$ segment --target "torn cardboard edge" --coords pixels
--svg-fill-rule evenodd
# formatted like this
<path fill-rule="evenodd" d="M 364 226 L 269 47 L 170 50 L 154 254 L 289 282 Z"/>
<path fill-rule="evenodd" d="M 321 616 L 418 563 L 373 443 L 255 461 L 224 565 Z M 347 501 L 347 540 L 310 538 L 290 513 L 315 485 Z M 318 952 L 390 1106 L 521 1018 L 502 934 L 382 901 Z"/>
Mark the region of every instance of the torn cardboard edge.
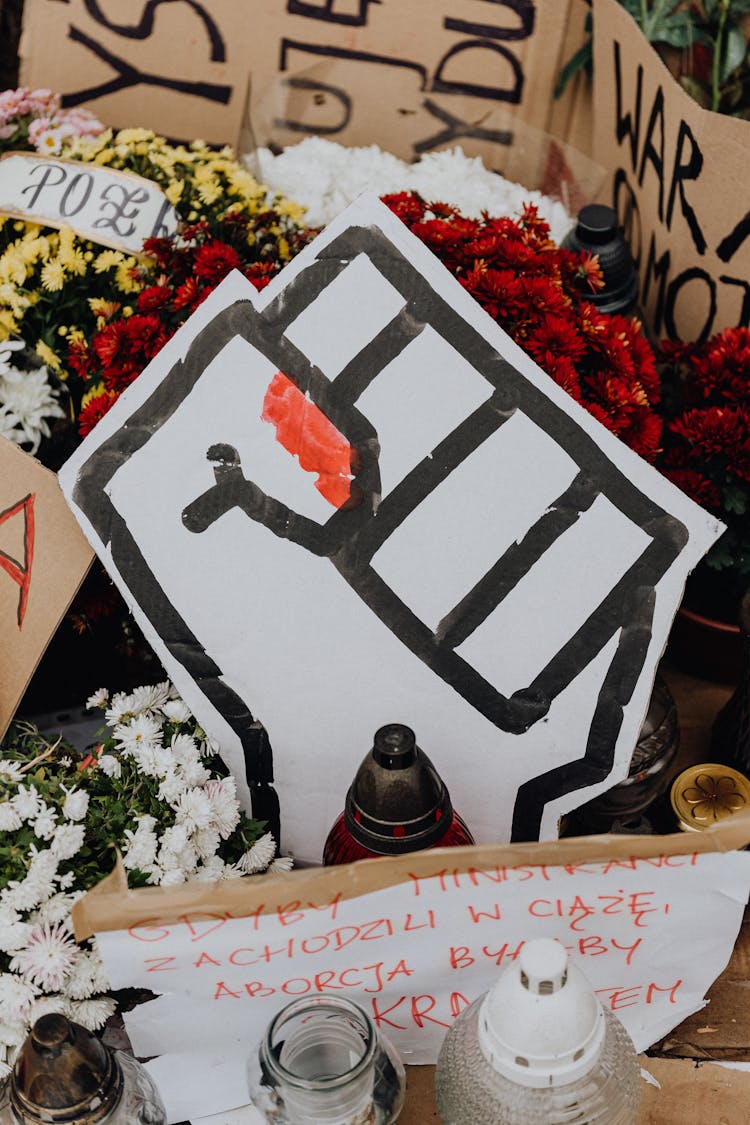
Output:
<path fill-rule="evenodd" d="M 60 489 L 56 474 L 10 440 L 0 437 L 0 494 L 19 500 L 25 493 L 35 496 L 35 557 L 26 561 L 30 585 L 29 601 L 23 629 L 3 634 L 0 652 L 0 740 L 4 737 L 40 661 L 91 566 L 94 554 L 67 505 Z M 0 567 L 0 578 L 3 582 L 0 606 L 8 595 L 16 598 L 16 588 L 5 586 L 6 578 Z M 0 512 L 6 501 L 0 500 Z"/>
<path fill-rule="evenodd" d="M 291 899 L 299 898 L 310 904 L 331 901 L 335 896 L 347 900 L 403 883 L 413 877 L 426 879 L 444 872 L 460 874 L 500 867 L 577 865 L 709 853 L 726 853 L 744 848 L 750 841 L 750 812 L 736 815 L 701 832 L 642 837 L 606 835 L 565 839 L 558 841 L 442 848 L 358 862 L 342 866 L 299 869 L 284 875 L 261 875 L 211 883 L 195 882 L 173 887 L 128 888 L 126 871 L 119 855 L 115 869 L 73 906 L 72 915 L 76 939 L 81 942 L 96 933 L 126 929 L 148 921 L 149 925 L 174 923 L 188 912 L 223 913 L 230 917 L 272 913 L 280 906 L 288 908 Z"/>

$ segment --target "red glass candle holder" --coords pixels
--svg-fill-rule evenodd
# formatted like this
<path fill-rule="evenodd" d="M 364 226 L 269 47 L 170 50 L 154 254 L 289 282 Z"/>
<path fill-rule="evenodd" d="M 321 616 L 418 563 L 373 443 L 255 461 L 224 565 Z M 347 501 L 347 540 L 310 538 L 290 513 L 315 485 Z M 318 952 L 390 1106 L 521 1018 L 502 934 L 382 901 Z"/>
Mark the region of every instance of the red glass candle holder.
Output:
<path fill-rule="evenodd" d="M 475 843 L 463 819 L 453 809 L 447 789 L 428 757 L 416 744 L 414 731 L 400 724 L 389 724 L 376 732 L 373 747 L 361 764 L 347 794 L 344 812 L 337 818 L 326 840 L 323 859 L 324 865 L 337 865 L 385 855 L 397 855 L 424 849 Z"/>

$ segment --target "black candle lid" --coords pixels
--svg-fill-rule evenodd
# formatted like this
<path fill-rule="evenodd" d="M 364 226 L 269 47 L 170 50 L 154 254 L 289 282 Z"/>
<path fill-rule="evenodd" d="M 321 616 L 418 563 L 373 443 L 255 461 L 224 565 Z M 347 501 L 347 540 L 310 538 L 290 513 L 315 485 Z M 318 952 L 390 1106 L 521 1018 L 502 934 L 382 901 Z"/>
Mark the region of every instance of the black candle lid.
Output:
<path fill-rule="evenodd" d="M 49 1125 L 53 1123 L 83 1123 L 90 1125 L 103 1121 L 118 1101 L 122 1090 L 122 1073 L 114 1057 L 94 1034 L 60 1014 L 50 1012 L 36 1021 L 17 1058 L 10 1081 L 10 1102 L 20 1125 Z"/>
<path fill-rule="evenodd" d="M 602 312 L 627 314 L 633 311 L 638 295 L 638 279 L 630 249 L 620 229 L 615 209 L 602 204 L 589 204 L 580 210 L 575 228 L 563 240 L 564 248 L 577 252 L 586 251 L 597 254 L 604 281 L 604 287 L 596 293 L 587 294 L 587 298 Z"/>
<path fill-rule="evenodd" d="M 347 794 L 345 805 L 345 823 L 352 837 L 365 848 L 377 854 L 392 855 L 436 846 L 450 826 L 453 812 L 447 789 L 428 757 L 416 744 L 415 734 L 409 727 L 399 724 L 389 724 L 376 731 L 373 747 L 361 764 Z"/>

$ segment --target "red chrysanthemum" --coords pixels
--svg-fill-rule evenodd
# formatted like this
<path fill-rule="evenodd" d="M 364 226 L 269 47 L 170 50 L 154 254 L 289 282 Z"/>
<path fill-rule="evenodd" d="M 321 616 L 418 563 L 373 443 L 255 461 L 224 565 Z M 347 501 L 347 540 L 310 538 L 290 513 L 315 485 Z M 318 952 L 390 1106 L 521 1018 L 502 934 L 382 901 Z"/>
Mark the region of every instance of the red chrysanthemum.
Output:
<path fill-rule="evenodd" d="M 235 248 L 224 242 L 214 239 L 202 246 L 196 251 L 194 261 L 194 270 L 197 277 L 213 285 L 218 284 L 230 271 L 241 267 L 242 261 L 238 252 Z"/>
<path fill-rule="evenodd" d="M 83 438 L 87 435 L 108 411 L 117 399 L 118 395 L 105 391 L 92 397 L 82 409 L 79 415 L 78 424 L 79 433 Z"/>

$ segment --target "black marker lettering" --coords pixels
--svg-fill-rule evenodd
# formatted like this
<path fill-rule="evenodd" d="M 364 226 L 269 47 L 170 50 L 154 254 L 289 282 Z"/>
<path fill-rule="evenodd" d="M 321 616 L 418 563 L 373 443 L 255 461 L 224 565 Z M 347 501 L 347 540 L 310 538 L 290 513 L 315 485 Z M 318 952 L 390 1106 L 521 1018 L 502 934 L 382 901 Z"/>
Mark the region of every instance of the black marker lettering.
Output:
<path fill-rule="evenodd" d="M 117 24 L 110 20 L 102 11 L 97 0 L 84 0 L 86 10 L 96 22 L 120 36 L 132 39 L 141 40 L 149 38 L 153 32 L 155 11 L 164 3 L 183 3 L 188 5 L 201 19 L 206 29 L 211 47 L 210 60 L 216 62 L 226 62 L 226 54 L 224 42 L 218 26 L 204 6 L 194 0 L 148 0 L 142 13 L 140 21 L 136 24 Z"/>
<path fill-rule="evenodd" d="M 733 229 L 721 242 L 717 248 L 717 255 L 724 262 L 729 262 L 742 244 L 750 235 L 750 211 L 748 211 L 742 219 L 737 223 Z"/>
<path fill-rule="evenodd" d="M 73 107 L 94 99 L 142 84 L 171 90 L 226 105 L 230 100 L 233 88 L 227 85 L 163 77 L 139 70 L 126 60 L 115 55 L 77 28 L 71 26 L 68 35 L 71 40 L 85 46 L 98 58 L 112 67 L 117 73 L 117 77 L 97 85 L 63 95 L 62 104 L 66 107 Z"/>
<path fill-rule="evenodd" d="M 642 188 L 647 162 L 651 164 L 657 176 L 659 185 L 658 202 L 658 212 L 659 218 L 663 223 L 664 213 L 664 160 L 665 140 L 664 99 L 663 88 L 659 86 L 654 101 L 648 123 L 642 152 L 638 177 L 638 183 Z M 654 143 L 654 134 L 657 126 L 660 134 L 660 139 L 658 149 Z"/>
<path fill-rule="evenodd" d="M 695 247 L 701 255 L 705 253 L 706 241 L 694 211 L 686 199 L 684 181 L 697 179 L 703 167 L 703 156 L 690 128 L 684 120 L 680 124 L 676 149 L 675 161 L 666 214 L 666 226 L 671 230 L 672 219 L 676 194 L 679 189 L 682 213 L 689 227 Z M 690 152 L 687 160 L 683 162 L 683 148 L 688 141 L 690 145 Z"/>
<path fill-rule="evenodd" d="M 94 228 L 112 229 L 119 237 L 127 237 L 135 231 L 137 223 L 130 221 L 138 218 L 141 205 L 149 200 L 149 193 L 145 188 L 136 187 L 131 190 L 121 183 L 108 184 L 102 193 L 102 202 L 99 210 L 104 214 L 93 223 Z M 119 192 L 119 202 L 116 196 Z M 125 210 L 130 206 L 131 210 Z M 109 208 L 109 214 L 105 213 Z"/>
<path fill-rule="evenodd" d="M 369 4 L 382 3 L 382 0 L 356 0 L 356 5 L 350 3 L 350 7 L 357 7 L 359 11 L 335 11 L 336 0 L 323 0 L 319 3 L 313 3 L 308 0 L 288 0 L 287 7 L 288 14 L 295 15 L 322 20 L 327 22 L 352 26 L 367 26 Z"/>
<path fill-rule="evenodd" d="M 414 145 L 414 153 L 422 153 L 448 143 L 454 143 L 460 138 L 472 138 L 507 146 L 513 143 L 513 131 L 483 128 L 480 123 L 465 122 L 429 99 L 425 99 L 422 107 L 445 124 L 445 128 Z"/>
<path fill-rule="evenodd" d="M 86 172 L 75 175 L 64 191 L 60 205 L 60 213 L 64 218 L 73 217 L 81 212 L 89 200 L 93 186 L 93 174 Z M 83 186 L 77 197 L 75 193 L 80 183 Z"/>
<path fill-rule="evenodd" d="M 37 183 L 31 182 L 28 186 L 22 189 L 21 194 L 32 193 L 28 206 L 33 209 L 40 195 L 46 186 L 54 187 L 58 186 L 66 180 L 67 174 L 64 167 L 56 164 L 48 164 L 44 165 L 39 165 L 32 170 L 32 174 L 41 169 L 42 175 Z M 57 178 L 52 177 L 57 173 Z"/>
<path fill-rule="evenodd" d="M 632 172 L 636 172 L 639 146 L 643 84 L 643 67 L 638 65 L 636 82 L 635 103 L 633 112 L 623 113 L 623 81 L 620 44 L 616 40 L 613 43 L 614 55 L 616 101 L 615 108 L 616 135 L 618 144 L 622 146 L 623 140 L 627 137 L 630 143 L 631 164 Z"/>

